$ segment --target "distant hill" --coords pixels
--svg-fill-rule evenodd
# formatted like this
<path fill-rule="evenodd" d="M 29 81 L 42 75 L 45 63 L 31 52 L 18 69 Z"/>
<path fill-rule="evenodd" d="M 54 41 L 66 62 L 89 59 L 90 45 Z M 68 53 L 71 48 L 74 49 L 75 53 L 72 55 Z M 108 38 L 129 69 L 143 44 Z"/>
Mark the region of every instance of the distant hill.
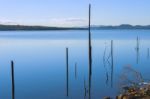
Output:
<path fill-rule="evenodd" d="M 121 24 L 123 25 L 115 26 L 110 26 L 112 25 L 108 26 L 93 26 L 93 29 L 150 29 L 150 25 L 143 26 L 139 25 L 135 25 L 135 26 L 127 24 Z"/>
<path fill-rule="evenodd" d="M 89 28 L 87 27 L 55 27 L 41 26 L 31 26 L 17 25 L 0 25 L 0 31 L 5 31 L 20 30 L 86 30 Z M 102 26 L 104 25 L 99 26 L 95 25 L 97 26 L 91 26 L 92 29 L 102 30 L 103 28 L 103 30 L 106 29 L 104 30 L 117 29 L 150 29 L 150 25 L 144 26 L 138 25 L 134 26 L 127 24 L 121 24 L 123 25 L 115 26 Z"/>
<path fill-rule="evenodd" d="M 31 26 L 17 25 L 0 25 L 0 31 L 4 31 L 17 30 L 64 30 L 68 28 L 63 28 L 53 27 L 39 26 Z"/>

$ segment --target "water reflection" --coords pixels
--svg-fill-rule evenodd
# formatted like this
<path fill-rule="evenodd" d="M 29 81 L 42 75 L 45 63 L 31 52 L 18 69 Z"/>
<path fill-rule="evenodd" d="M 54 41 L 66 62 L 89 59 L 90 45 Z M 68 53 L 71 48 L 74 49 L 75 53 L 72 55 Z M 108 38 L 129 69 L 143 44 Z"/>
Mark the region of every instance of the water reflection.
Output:
<path fill-rule="evenodd" d="M 106 51 L 107 53 L 107 45 L 106 44 L 108 43 L 105 43 L 105 48 L 103 56 L 103 62 L 105 70 L 106 76 L 106 84 L 108 84 L 109 78 L 108 70 L 107 69 L 107 65 L 111 64 L 110 63 L 108 59 L 109 59 L 109 55 L 107 59 L 106 53 L 107 55 Z"/>
<path fill-rule="evenodd" d="M 85 77 L 84 78 L 84 99 L 86 99 L 87 94 L 87 90 Z"/>
<path fill-rule="evenodd" d="M 149 48 L 147 48 L 147 59 L 149 59 Z"/>
<path fill-rule="evenodd" d="M 131 65 L 126 65 L 128 66 L 124 66 L 122 73 L 120 77 L 120 84 L 119 84 L 121 88 L 121 89 L 126 87 L 127 86 L 137 86 L 141 83 L 144 82 L 144 79 L 141 73 L 134 69 Z"/>
<path fill-rule="evenodd" d="M 113 56 L 114 53 L 113 48 L 114 50 L 113 45 L 113 40 L 111 40 L 110 46 L 108 50 L 108 47 L 105 42 L 105 48 L 103 56 L 103 62 L 105 70 L 106 76 L 106 83 L 107 85 L 110 79 L 110 86 L 113 87 L 113 78 L 114 64 L 114 54 Z M 109 70 L 110 68 L 110 72 L 109 74 Z"/>
<path fill-rule="evenodd" d="M 113 49 L 113 40 L 111 40 L 111 87 L 113 87 L 113 78 L 114 66 L 114 58 L 113 53 L 114 55 L 113 51 L 114 47 Z"/>
<path fill-rule="evenodd" d="M 140 41 L 139 37 L 137 37 L 136 42 L 136 48 L 135 46 L 136 54 L 136 59 L 137 65 L 139 62 L 139 60 L 140 56 L 139 58 L 140 54 L 139 56 L 140 52 L 139 54 L 140 45 Z"/>
<path fill-rule="evenodd" d="M 75 79 L 77 79 L 77 63 L 75 63 Z"/>
<path fill-rule="evenodd" d="M 66 93 L 67 93 L 66 95 L 68 98 L 69 94 L 69 68 L 68 55 L 68 48 L 66 48 Z"/>
<path fill-rule="evenodd" d="M 10 70 L 10 66 L 9 60 L 13 58 L 16 62 L 15 67 L 15 73 L 16 89 L 16 98 L 21 99 L 47 99 L 51 98 L 56 99 L 83 99 L 83 98 L 87 99 L 89 95 L 89 88 L 91 91 L 91 99 L 101 99 L 105 96 L 114 96 L 118 94 L 117 82 L 119 78 L 118 76 L 122 71 L 123 66 L 126 64 L 132 64 L 134 69 L 140 71 L 143 77 L 149 79 L 149 75 L 150 66 L 149 68 L 150 61 L 146 59 L 149 57 L 149 47 L 150 43 L 149 40 L 143 40 L 140 43 L 142 46 L 139 51 L 141 55 L 140 60 L 139 66 L 138 67 L 135 61 L 136 57 L 133 53 L 135 53 L 135 49 L 132 48 L 135 46 L 135 40 L 136 36 L 131 40 L 121 40 L 115 39 L 111 43 L 110 39 L 106 40 L 92 40 L 92 52 L 93 62 L 92 73 L 92 77 L 88 75 L 89 70 L 88 63 L 88 53 L 87 55 L 88 49 L 87 40 L 47 40 L 35 39 L 31 40 L 27 39 L 0 39 L 0 48 L 1 46 L 0 53 L 0 82 L 1 80 L 0 88 L 4 89 L 0 93 L 0 99 L 7 99 L 11 98 L 11 91 L 10 72 L 7 72 Z M 107 42 L 105 48 L 103 47 L 104 42 Z M 67 55 L 66 46 L 69 47 Z M 85 78 L 82 76 L 86 75 Z"/>

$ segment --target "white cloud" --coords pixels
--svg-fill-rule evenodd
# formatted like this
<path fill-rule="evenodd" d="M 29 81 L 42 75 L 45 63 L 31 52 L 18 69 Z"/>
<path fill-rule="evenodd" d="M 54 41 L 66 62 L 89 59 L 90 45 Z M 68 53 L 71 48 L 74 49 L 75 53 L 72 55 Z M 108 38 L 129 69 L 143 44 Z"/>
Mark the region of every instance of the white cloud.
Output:
<path fill-rule="evenodd" d="M 19 23 L 17 21 L 11 20 L 4 18 L 0 17 L 0 24 L 9 25 L 17 25 Z"/>
<path fill-rule="evenodd" d="M 83 26 L 87 24 L 88 21 L 86 19 L 82 18 L 52 18 L 54 19 L 50 19 L 49 22 L 50 25 L 58 26 L 67 27 L 79 26 Z"/>
<path fill-rule="evenodd" d="M 80 26 L 84 26 L 88 24 L 87 23 L 88 21 L 86 19 L 82 18 L 58 18 L 44 19 L 39 19 L 37 20 L 33 19 L 27 20 L 29 19 L 20 20 L 22 19 L 18 20 L 12 20 L 4 18 L 1 18 L 0 16 L 0 24 L 11 25 L 19 25 L 17 24 L 24 25 L 38 25 L 47 26 L 51 26 L 66 27 Z"/>
<path fill-rule="evenodd" d="M 87 22 L 87 20 L 82 18 L 69 18 L 67 19 L 66 20 L 66 21 L 71 22 Z"/>

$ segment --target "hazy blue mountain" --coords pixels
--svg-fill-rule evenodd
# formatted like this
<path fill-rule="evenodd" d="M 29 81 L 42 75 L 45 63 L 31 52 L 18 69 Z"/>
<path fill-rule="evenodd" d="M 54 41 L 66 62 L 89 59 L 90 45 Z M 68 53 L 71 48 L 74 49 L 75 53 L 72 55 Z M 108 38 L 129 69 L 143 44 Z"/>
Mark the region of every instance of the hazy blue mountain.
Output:
<path fill-rule="evenodd" d="M 87 26 L 83 27 L 55 27 L 41 26 L 31 26 L 17 25 L 0 25 L 0 31 L 4 31 L 15 30 L 86 30 L 89 28 Z M 107 29 L 105 30 L 114 29 L 150 29 L 150 25 L 143 26 L 139 25 L 131 26 L 133 25 L 125 24 L 121 24 L 123 25 L 115 26 L 110 26 L 112 25 L 108 26 L 106 26 L 100 25 L 102 26 L 94 25 L 96 26 L 91 26 L 93 30 L 94 29 Z"/>
<path fill-rule="evenodd" d="M 135 26 L 127 24 L 121 24 L 123 25 L 115 26 L 110 26 L 112 25 L 108 26 L 102 26 L 104 25 L 98 26 L 94 26 L 91 28 L 96 29 L 150 29 L 150 25 L 143 26 L 141 25 L 135 25 Z"/>

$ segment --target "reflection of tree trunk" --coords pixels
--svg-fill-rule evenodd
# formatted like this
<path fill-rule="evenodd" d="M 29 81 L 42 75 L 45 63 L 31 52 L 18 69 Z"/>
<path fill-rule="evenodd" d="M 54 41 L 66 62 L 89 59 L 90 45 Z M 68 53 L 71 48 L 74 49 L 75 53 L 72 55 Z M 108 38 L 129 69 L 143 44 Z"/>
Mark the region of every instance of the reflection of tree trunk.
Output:
<path fill-rule="evenodd" d="M 125 66 L 123 69 L 122 73 L 120 77 L 120 82 L 121 80 L 120 85 L 122 86 L 135 85 L 139 85 L 140 82 L 141 84 L 144 80 L 143 77 L 141 73 L 134 69 L 130 66 Z"/>
<path fill-rule="evenodd" d="M 89 99 L 91 99 L 91 75 L 89 75 Z"/>
<path fill-rule="evenodd" d="M 106 51 L 107 47 L 105 45 L 105 48 L 103 58 L 103 62 L 106 74 L 106 84 L 108 84 L 109 78 L 109 73 L 108 73 L 106 65 L 108 65 L 105 63 L 110 60 L 106 59 Z M 108 61 L 106 61 L 106 60 L 107 60 Z"/>
<path fill-rule="evenodd" d="M 75 63 L 75 79 L 77 79 L 77 63 Z"/>
<path fill-rule="evenodd" d="M 113 87 L 113 73 L 114 63 L 113 60 L 114 62 L 113 55 L 113 40 L 111 40 L 111 87 Z"/>
<path fill-rule="evenodd" d="M 11 61 L 11 70 L 12 82 L 12 99 L 15 99 L 15 87 L 14 74 L 14 63 L 15 62 Z"/>
<path fill-rule="evenodd" d="M 86 98 L 87 89 L 86 88 L 86 82 L 84 77 L 84 99 Z"/>
<path fill-rule="evenodd" d="M 139 38 L 137 36 L 137 40 L 135 41 L 137 41 L 136 50 L 136 61 L 138 65 L 139 61 Z"/>
<path fill-rule="evenodd" d="M 68 48 L 66 48 L 66 90 L 67 94 L 66 94 L 68 98 L 69 94 L 68 92 L 69 90 L 69 84 L 68 86 L 69 82 L 69 69 L 68 56 Z"/>
<path fill-rule="evenodd" d="M 149 60 L 149 47 L 147 50 L 147 57 Z"/>
<path fill-rule="evenodd" d="M 107 85 L 110 78 L 110 86 L 113 87 L 113 79 L 114 65 L 114 51 L 113 44 L 113 40 L 111 40 L 110 45 L 110 51 L 108 56 L 106 56 L 106 47 L 107 49 L 106 45 L 105 48 L 103 58 L 104 67 L 106 72 L 106 83 Z M 108 71 L 106 66 L 109 66 L 110 68 L 110 72 Z M 110 76 L 109 77 L 109 75 L 110 75 Z"/>

